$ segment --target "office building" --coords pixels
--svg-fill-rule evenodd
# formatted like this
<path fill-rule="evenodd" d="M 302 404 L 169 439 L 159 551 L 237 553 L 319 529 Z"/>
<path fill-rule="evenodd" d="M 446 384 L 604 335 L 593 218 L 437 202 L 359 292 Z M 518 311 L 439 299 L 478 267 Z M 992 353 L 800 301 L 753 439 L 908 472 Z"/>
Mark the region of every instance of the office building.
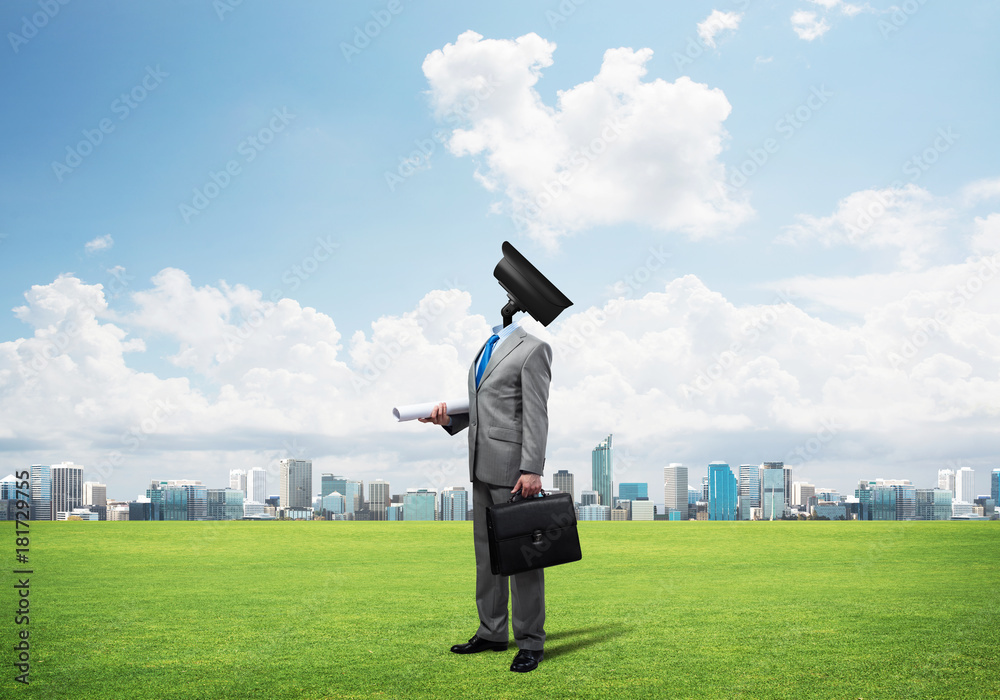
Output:
<path fill-rule="evenodd" d="M 688 494 L 689 490 L 688 479 L 688 468 L 679 463 L 672 463 L 664 469 L 664 507 L 667 514 L 674 512 L 681 513 L 679 519 L 688 520 Z"/>
<path fill-rule="evenodd" d="M 916 520 L 916 488 L 907 480 L 897 480 L 892 483 L 887 485 L 896 492 L 896 520 Z"/>
<path fill-rule="evenodd" d="M 105 484 L 94 482 L 83 482 L 83 505 L 88 506 L 92 505 L 107 506 L 107 497 L 106 499 L 107 488 Z"/>
<path fill-rule="evenodd" d="M 955 472 L 955 500 L 964 503 L 972 503 L 975 499 L 974 476 L 974 470 L 968 467 L 963 467 Z"/>
<path fill-rule="evenodd" d="M 763 520 L 777 520 L 783 517 L 786 511 L 785 478 L 785 469 L 782 462 L 766 462 L 761 465 L 760 471 L 761 505 L 761 516 Z"/>
<path fill-rule="evenodd" d="M 579 520 L 584 521 L 609 521 L 611 517 L 611 507 L 594 503 L 590 505 L 582 505 L 579 510 Z"/>
<path fill-rule="evenodd" d="M 71 512 L 83 506 L 83 467 L 69 462 L 65 462 L 51 466 L 52 490 L 52 511 L 57 512 Z"/>
<path fill-rule="evenodd" d="M 896 501 L 897 491 L 890 486 L 880 485 L 876 485 L 873 490 L 872 501 L 872 519 L 881 521 L 888 520 L 896 520 L 897 514 L 897 506 Z"/>
<path fill-rule="evenodd" d="M 739 520 L 750 520 L 754 509 L 760 507 L 760 469 L 758 465 L 750 465 L 745 464 L 739 466 L 738 502 Z"/>
<path fill-rule="evenodd" d="M 207 505 L 207 520 L 238 520 L 244 516 L 244 494 L 242 490 L 230 487 L 222 489 L 206 489 Z"/>
<path fill-rule="evenodd" d="M 599 504 L 599 495 L 597 491 L 591 490 L 585 490 L 581 492 L 580 505 L 588 505 Z"/>
<path fill-rule="evenodd" d="M 230 479 L 229 488 L 235 490 L 239 491 L 243 494 L 244 498 L 247 496 L 248 482 L 248 475 L 243 469 L 234 469 L 230 471 Z"/>
<path fill-rule="evenodd" d="M 467 517 L 468 505 L 469 505 L 468 494 L 464 487 L 455 487 L 441 491 L 441 496 L 440 519 L 443 521 L 465 521 Z"/>
<path fill-rule="evenodd" d="M 610 521 L 627 521 L 631 520 L 630 501 L 623 501 L 619 500 L 618 504 L 611 509 L 610 516 Z"/>
<path fill-rule="evenodd" d="M 613 490 L 612 482 L 613 468 L 613 436 L 609 434 L 592 452 L 592 489 L 599 494 L 599 504 L 611 506 Z"/>
<path fill-rule="evenodd" d="M 991 498 L 994 502 L 996 504 L 1000 505 L 1000 469 L 994 469 L 991 473 L 990 492 Z"/>
<path fill-rule="evenodd" d="M 954 499 L 955 491 L 955 472 L 950 469 L 942 469 L 938 471 L 938 488 L 951 491 Z"/>
<path fill-rule="evenodd" d="M 149 498 L 142 500 L 138 500 L 128 503 L 129 512 L 128 521 L 161 521 L 160 504 L 154 504 Z"/>
<path fill-rule="evenodd" d="M 618 488 L 619 492 L 619 499 L 631 501 L 648 498 L 648 483 L 641 483 L 633 482 L 631 483 L 621 483 Z"/>
<path fill-rule="evenodd" d="M 419 489 L 409 488 L 404 496 L 403 513 L 405 521 L 436 521 L 436 508 L 437 494 L 436 490 L 423 488 Z"/>
<path fill-rule="evenodd" d="M 369 508 L 372 514 L 372 520 L 383 521 L 387 519 L 387 509 L 391 502 L 390 487 L 389 483 L 381 479 L 377 479 L 369 483 Z"/>
<path fill-rule="evenodd" d="M 566 470 L 558 470 L 553 476 L 553 488 L 561 492 L 569 493 L 575 503 L 574 475 Z"/>
<path fill-rule="evenodd" d="M 802 507 L 807 507 L 809 504 L 809 498 L 816 496 L 818 500 L 823 500 L 827 501 L 836 499 L 819 498 L 816 493 L 816 489 L 815 485 L 805 482 L 792 482 L 792 492 L 791 505 Z"/>
<path fill-rule="evenodd" d="M 738 519 L 738 481 L 727 463 L 719 462 L 709 463 L 708 483 L 709 491 L 707 514 L 709 520 L 729 521 Z"/>
<path fill-rule="evenodd" d="M 198 480 L 168 480 L 166 484 L 167 488 L 180 489 L 186 493 L 183 498 L 187 511 L 185 517 L 180 517 L 179 509 L 180 500 L 175 496 L 173 500 L 174 517 L 170 519 L 197 521 L 208 520 L 208 488 Z"/>
<path fill-rule="evenodd" d="M 710 490 L 709 483 L 709 479 L 708 475 L 701 477 L 701 492 L 697 500 L 707 503 L 709 499 L 709 494 Z"/>
<path fill-rule="evenodd" d="M 391 503 L 387 509 L 387 521 L 404 521 L 404 503 Z"/>
<path fill-rule="evenodd" d="M 247 475 L 247 481 L 246 488 L 247 492 L 245 501 L 263 504 L 267 496 L 266 484 L 267 480 L 267 474 L 265 469 L 257 467 L 250 469 Z"/>
<path fill-rule="evenodd" d="M 312 460 L 282 459 L 279 464 L 280 506 L 285 511 L 292 510 L 311 509 L 312 477 Z"/>
<path fill-rule="evenodd" d="M 648 500 L 635 500 L 631 502 L 631 519 L 634 521 L 650 521 L 654 520 L 655 512 L 655 507 L 653 501 Z"/>
<path fill-rule="evenodd" d="M 953 493 L 950 489 L 935 488 L 933 489 L 915 489 L 915 511 L 917 520 L 949 520 L 952 514 L 952 507 Z"/>
<path fill-rule="evenodd" d="M 106 521 L 128 521 L 129 519 L 131 509 L 129 503 L 106 506 Z"/>
<path fill-rule="evenodd" d="M 321 497 L 321 507 L 324 513 L 335 515 L 344 515 L 346 511 L 346 500 L 345 496 L 336 491 L 334 491 Z"/>

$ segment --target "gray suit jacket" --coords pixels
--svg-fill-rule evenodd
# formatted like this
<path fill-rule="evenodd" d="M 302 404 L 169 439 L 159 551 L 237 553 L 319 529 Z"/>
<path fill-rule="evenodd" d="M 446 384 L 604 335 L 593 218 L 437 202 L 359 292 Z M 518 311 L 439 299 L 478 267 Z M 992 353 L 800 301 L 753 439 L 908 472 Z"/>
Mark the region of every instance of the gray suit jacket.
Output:
<path fill-rule="evenodd" d="M 476 479 L 490 484 L 513 487 L 522 471 L 543 474 L 548 426 L 547 403 L 551 374 L 552 347 L 518 327 L 493 353 L 485 369 L 478 390 L 475 381 L 476 365 L 481 351 L 476 356 L 469 373 L 469 413 L 452 415 L 452 424 L 444 428 L 452 435 L 464 429 L 469 428 L 469 457 L 470 481 Z"/>

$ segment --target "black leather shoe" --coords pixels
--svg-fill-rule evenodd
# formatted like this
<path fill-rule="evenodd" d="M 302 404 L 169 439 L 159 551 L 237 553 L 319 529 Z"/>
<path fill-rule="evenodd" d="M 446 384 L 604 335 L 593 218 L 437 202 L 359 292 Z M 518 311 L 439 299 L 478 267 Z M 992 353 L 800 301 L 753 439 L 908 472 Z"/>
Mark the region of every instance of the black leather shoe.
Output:
<path fill-rule="evenodd" d="M 506 651 L 508 648 L 508 642 L 495 642 L 482 639 L 475 635 L 467 643 L 455 645 L 451 647 L 451 652 L 459 654 L 471 654 L 489 650 L 496 651 Z"/>
<path fill-rule="evenodd" d="M 533 671 L 543 659 L 545 653 L 541 650 L 531 650 L 521 649 L 515 657 L 510 668 L 511 671 L 523 673 Z"/>

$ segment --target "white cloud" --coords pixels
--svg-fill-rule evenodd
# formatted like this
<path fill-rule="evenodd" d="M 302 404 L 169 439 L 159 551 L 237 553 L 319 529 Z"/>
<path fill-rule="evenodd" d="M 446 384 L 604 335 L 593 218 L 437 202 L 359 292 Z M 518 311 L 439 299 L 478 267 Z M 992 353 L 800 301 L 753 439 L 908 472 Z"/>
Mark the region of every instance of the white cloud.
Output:
<path fill-rule="evenodd" d="M 113 246 L 114 242 L 111 234 L 104 234 L 106 235 L 96 237 L 85 244 L 85 250 L 89 253 L 93 253 L 108 249 L 109 249 Z"/>
<path fill-rule="evenodd" d="M 894 248 L 899 249 L 901 265 L 910 270 L 921 269 L 928 257 L 939 246 L 941 237 L 954 214 L 950 208 L 937 200 L 927 191 L 913 184 L 908 184 L 901 188 L 872 189 L 853 193 L 840 200 L 834 213 L 825 217 L 800 215 L 796 224 L 787 227 L 779 240 L 784 242 L 799 243 L 815 240 L 825 246 L 850 245 L 861 249 Z"/>
<path fill-rule="evenodd" d="M 966 206 L 974 205 L 1000 197 L 1000 178 L 986 178 L 971 183 L 962 188 L 960 195 L 961 199 Z"/>
<path fill-rule="evenodd" d="M 702 22 L 697 24 L 697 29 L 699 36 L 705 44 L 713 48 L 716 46 L 715 37 L 724 31 L 729 30 L 735 32 L 738 28 L 743 16 L 743 13 L 733 12 L 723 12 L 719 10 L 713 10 L 711 14 Z"/>
<path fill-rule="evenodd" d="M 811 41 L 823 35 L 830 29 L 830 25 L 823 19 L 818 18 L 815 12 L 803 10 L 796 10 L 791 17 L 792 28 L 799 38 L 807 41 Z"/>
<path fill-rule="evenodd" d="M 722 124 L 732 110 L 722 91 L 681 77 L 671 84 L 661 79 L 643 81 L 652 50 L 623 48 L 607 50 L 599 74 L 592 80 L 559 92 L 556 107 L 546 105 L 534 87 L 545 67 L 551 65 L 555 45 L 532 33 L 513 40 L 490 40 L 470 31 L 459 36 L 456 42 L 426 56 L 423 66 L 436 116 L 455 126 L 447 145 L 453 154 L 477 159 L 476 178 L 486 189 L 504 194 L 503 212 L 510 214 L 517 227 L 545 245 L 555 246 L 561 237 L 594 226 L 635 222 L 695 236 L 709 235 L 735 227 L 753 213 L 746 201 L 730 199 L 723 189 L 726 171 L 718 159 L 728 135 Z"/>
<path fill-rule="evenodd" d="M 842 304 L 858 311 L 857 321 L 829 323 L 780 298 L 769 304 L 737 306 L 690 274 L 631 298 L 612 299 L 591 309 L 571 309 L 547 329 L 528 319 L 524 326 L 554 346 L 549 470 L 574 467 L 609 430 L 638 458 L 621 479 L 658 482 L 657 468 L 674 460 L 697 465 L 720 456 L 734 463 L 781 459 L 840 488 L 878 468 L 881 475 L 913 477 L 914 463 L 967 456 L 995 461 L 1000 452 L 996 420 L 1000 410 L 1000 315 L 993 286 L 1000 284 L 1000 256 L 972 255 L 965 263 L 879 277 L 788 281 L 798 298 Z M 471 297 L 456 290 L 432 290 L 407 313 L 376 319 L 369 331 L 344 340 L 331 317 L 289 299 L 264 303 L 259 292 L 239 285 L 194 286 L 182 270 L 166 269 L 133 295 L 134 313 L 115 317 L 101 288 L 68 275 L 32 288 L 15 314 L 33 329 L 30 335 L 0 345 L 0 446 L 16 459 L 72 458 L 112 484 L 127 483 L 129 497 L 151 477 L 194 477 L 221 484 L 228 467 L 266 465 L 289 453 L 315 458 L 315 469 L 352 470 L 360 479 L 388 478 L 397 491 L 409 486 L 441 487 L 465 483 L 465 441 L 424 425 L 394 423 L 391 406 L 463 392 L 470 360 L 489 331 L 486 319 L 469 313 Z M 141 352 L 154 337 L 159 346 L 174 347 L 175 377 L 137 370 L 128 352 Z M 833 438 L 799 458 L 825 424 L 836 426 Z M 847 464 L 854 470 L 848 477 L 829 471 Z M 995 222 L 987 217 L 980 227 L 992 237 Z"/>

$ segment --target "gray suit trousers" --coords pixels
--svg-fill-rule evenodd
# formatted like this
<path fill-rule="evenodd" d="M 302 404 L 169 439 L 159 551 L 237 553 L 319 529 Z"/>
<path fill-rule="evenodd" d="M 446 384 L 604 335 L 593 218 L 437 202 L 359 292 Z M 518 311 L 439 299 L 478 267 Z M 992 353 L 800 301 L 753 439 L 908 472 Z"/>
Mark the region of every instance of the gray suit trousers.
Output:
<path fill-rule="evenodd" d="M 495 575 L 491 571 L 485 509 L 490 505 L 508 502 L 512 486 L 491 486 L 477 479 L 473 483 L 473 522 L 476 563 L 477 568 L 476 595 L 480 626 L 476 634 L 481 638 L 491 641 L 507 642 L 509 638 L 508 627 L 508 579 L 511 596 L 514 639 L 519 649 L 543 650 L 545 641 L 544 572 L 540 569 L 519 573 L 510 577 Z"/>

